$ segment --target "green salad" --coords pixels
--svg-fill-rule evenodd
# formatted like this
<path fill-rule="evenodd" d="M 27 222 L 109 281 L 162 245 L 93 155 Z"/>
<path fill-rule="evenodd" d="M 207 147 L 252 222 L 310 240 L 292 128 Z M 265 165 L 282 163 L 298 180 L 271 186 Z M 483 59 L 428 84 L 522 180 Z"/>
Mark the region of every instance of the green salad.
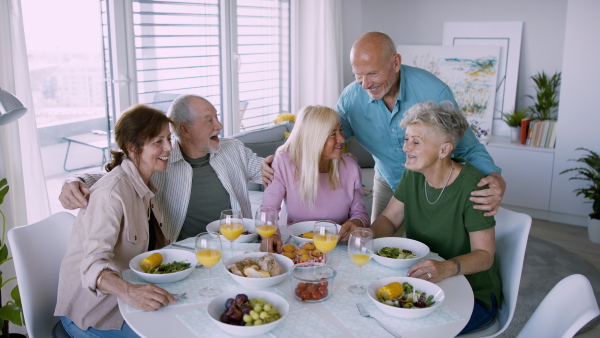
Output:
<path fill-rule="evenodd" d="M 180 262 L 175 262 L 164 264 L 162 264 L 155 268 L 148 271 L 147 273 L 154 274 L 165 274 L 177 272 L 185 270 L 189 268 L 190 268 L 191 264 L 182 261 Z"/>
<path fill-rule="evenodd" d="M 434 295 L 427 296 L 425 292 L 421 292 L 414 289 L 412 285 L 406 282 L 402 284 L 403 288 L 403 292 L 401 296 L 397 298 L 388 300 L 384 300 L 383 298 L 380 298 L 379 301 L 384 304 L 396 307 L 411 309 L 412 308 L 424 308 L 429 307 L 435 304 Z"/>
<path fill-rule="evenodd" d="M 399 259 L 409 259 L 415 258 L 419 257 L 415 255 L 410 250 L 395 248 L 397 247 L 384 247 L 378 251 L 377 255 L 388 258 Z"/>

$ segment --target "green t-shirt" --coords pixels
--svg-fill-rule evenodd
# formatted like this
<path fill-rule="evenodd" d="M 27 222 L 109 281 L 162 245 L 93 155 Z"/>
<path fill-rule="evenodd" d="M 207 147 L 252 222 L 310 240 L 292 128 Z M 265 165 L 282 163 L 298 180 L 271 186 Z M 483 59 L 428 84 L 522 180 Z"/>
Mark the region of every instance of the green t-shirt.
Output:
<path fill-rule="evenodd" d="M 216 173 L 209 163 L 210 154 L 196 159 L 192 159 L 182 152 L 183 157 L 192 167 L 193 173 L 190 197 L 185 219 L 178 237 L 178 241 L 195 236 L 200 233 L 206 231 L 206 225 L 212 221 L 219 220 L 221 211 L 231 208 L 230 196 L 222 184 Z"/>
<path fill-rule="evenodd" d="M 426 180 L 423 174 L 407 170 L 405 171 L 394 193 L 394 197 L 404 203 L 405 217 L 404 221 L 407 237 L 427 244 L 432 252 L 436 252 L 442 257 L 446 259 L 466 254 L 471 252 L 469 232 L 484 230 L 495 226 L 495 217 L 485 217 L 483 211 L 473 209 L 474 203 L 469 200 L 471 191 L 482 189 L 476 185 L 484 176 L 463 158 L 457 158 L 453 160 L 458 163 L 466 162 L 456 180 L 446 187 L 437 203 L 431 205 L 426 198 L 424 188 Z M 471 285 L 475 297 L 491 308 L 490 294 L 494 294 L 500 307 L 502 300 L 501 281 L 498 272 L 497 260 L 494 260 L 492 267 L 487 270 L 465 276 Z M 435 201 L 443 189 L 435 189 L 427 184 L 427 195 L 430 201 Z"/>

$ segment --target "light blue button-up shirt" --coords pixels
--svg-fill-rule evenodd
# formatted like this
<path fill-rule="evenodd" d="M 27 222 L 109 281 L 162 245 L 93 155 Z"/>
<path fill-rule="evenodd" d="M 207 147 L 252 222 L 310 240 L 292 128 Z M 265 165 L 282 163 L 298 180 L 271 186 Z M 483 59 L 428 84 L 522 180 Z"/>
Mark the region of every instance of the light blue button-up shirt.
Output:
<path fill-rule="evenodd" d="M 431 73 L 421 69 L 401 64 L 400 78 L 400 90 L 392 112 L 388 110 L 383 99 L 374 100 L 368 94 L 357 82 L 353 82 L 345 88 L 340 97 L 337 106 L 345 137 L 355 136 L 364 148 L 373 155 L 375 162 L 375 170 L 393 189 L 397 186 L 405 169 L 404 164 L 407 159 L 403 150 L 405 130 L 398 125 L 404 116 L 404 112 L 417 103 L 428 101 L 440 102 L 445 100 L 449 100 L 457 105 L 449 87 Z M 496 166 L 483 145 L 479 142 L 469 127 L 464 136 L 455 149 L 453 157 L 464 157 L 481 172 L 486 176 L 493 172 L 501 172 L 500 168 Z"/>

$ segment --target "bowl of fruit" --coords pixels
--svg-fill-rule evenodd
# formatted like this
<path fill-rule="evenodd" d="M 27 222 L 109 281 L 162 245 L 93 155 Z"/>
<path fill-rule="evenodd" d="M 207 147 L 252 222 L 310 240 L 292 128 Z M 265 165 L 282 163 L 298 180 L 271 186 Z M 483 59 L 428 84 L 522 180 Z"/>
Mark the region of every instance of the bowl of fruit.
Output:
<path fill-rule="evenodd" d="M 437 285 L 428 281 L 421 279 L 409 277 L 390 277 L 377 280 L 370 283 L 367 289 L 368 296 L 371 300 L 379 309 L 388 314 L 395 317 L 409 319 L 422 317 L 427 315 L 439 308 L 445 297 L 444 291 Z"/>
<path fill-rule="evenodd" d="M 430 250 L 428 246 L 421 242 L 411 239 L 400 237 L 383 237 L 374 240 L 373 247 L 374 252 L 373 259 L 378 263 L 387 267 L 397 269 L 407 269 L 420 261 L 429 254 Z"/>
<path fill-rule="evenodd" d="M 237 243 L 246 243 L 255 242 L 258 238 L 258 234 L 255 227 L 255 223 L 253 219 L 245 218 L 244 217 L 243 222 L 244 229 L 242 233 L 234 242 Z M 229 242 L 226 238 L 220 234 L 220 220 L 216 220 L 207 224 L 206 229 L 207 231 L 211 231 L 216 232 L 221 236 L 222 241 Z"/>
<path fill-rule="evenodd" d="M 266 288 L 283 282 L 286 278 L 288 272 L 294 264 L 292 260 L 282 255 L 262 252 L 253 252 L 235 256 L 225 261 L 224 265 L 228 273 L 234 281 L 246 288 Z"/>
<path fill-rule="evenodd" d="M 293 239 L 298 243 L 302 243 L 313 242 L 313 232 L 314 226 L 317 221 L 304 221 L 302 222 L 295 223 L 288 227 L 288 231 Z M 341 225 L 337 224 L 338 233 L 341 228 Z"/>
<path fill-rule="evenodd" d="M 198 262 L 195 253 L 187 250 L 171 249 L 161 249 L 143 253 L 136 256 L 130 260 L 129 267 L 134 273 L 147 282 L 156 284 L 176 282 L 185 278 L 192 273 L 193 269 Z"/>
<path fill-rule="evenodd" d="M 311 303 L 324 301 L 329 298 L 333 289 L 333 285 L 334 279 L 337 273 L 331 266 L 323 263 L 317 263 L 312 262 L 308 263 L 300 263 L 295 265 L 289 272 L 291 282 L 292 290 L 296 299 L 305 302 Z"/>
<path fill-rule="evenodd" d="M 209 303 L 207 309 L 208 316 L 219 328 L 229 334 L 239 336 L 251 336 L 264 334 L 274 329 L 284 321 L 289 309 L 289 303 L 282 297 L 270 292 L 254 290 L 245 290 L 234 292 L 226 292 L 212 299 Z"/>

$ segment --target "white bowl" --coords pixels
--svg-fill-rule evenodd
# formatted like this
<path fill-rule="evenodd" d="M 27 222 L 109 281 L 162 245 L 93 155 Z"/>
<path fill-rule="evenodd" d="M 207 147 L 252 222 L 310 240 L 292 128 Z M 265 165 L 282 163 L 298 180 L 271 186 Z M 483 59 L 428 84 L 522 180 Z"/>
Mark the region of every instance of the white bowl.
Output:
<path fill-rule="evenodd" d="M 264 334 L 274 329 L 285 320 L 289 310 L 289 304 L 283 297 L 269 292 L 254 290 L 242 290 L 226 292 L 212 299 L 208 304 L 207 311 L 209 318 L 222 330 L 229 334 L 237 336 L 251 336 Z M 225 302 L 230 298 L 235 298 L 237 294 L 242 294 L 240 293 L 246 294 L 249 299 L 256 298 L 261 298 L 274 306 L 280 312 L 281 318 L 273 322 L 257 326 L 239 326 L 223 323 L 219 320 L 221 315 L 225 310 Z"/>
<path fill-rule="evenodd" d="M 265 278 L 257 278 L 243 277 L 232 273 L 226 268 L 229 266 L 248 257 L 255 259 L 257 259 L 265 255 L 265 252 L 253 252 L 235 256 L 224 262 L 224 267 L 233 280 L 242 286 L 246 288 L 254 289 L 258 288 L 258 289 L 276 285 L 284 281 L 287 277 L 288 273 L 294 265 L 293 261 L 288 257 L 278 254 L 272 254 L 277 262 L 282 268 L 282 274 L 277 276 Z"/>
<path fill-rule="evenodd" d="M 314 230 L 314 226 L 317 221 L 304 221 L 302 222 L 294 223 L 288 227 L 288 231 L 292 237 L 296 240 L 297 243 L 302 243 L 313 242 L 313 240 L 301 237 L 301 235 L 307 232 L 311 232 Z M 341 225 L 337 224 L 338 233 L 341 229 Z"/>
<path fill-rule="evenodd" d="M 430 250 L 428 246 L 418 241 L 401 237 L 384 237 L 375 239 L 373 246 L 374 252 L 373 259 L 380 264 L 395 269 L 405 268 L 406 269 L 422 260 L 425 256 L 429 254 Z M 376 254 L 382 247 L 395 247 L 401 249 L 411 250 L 418 258 L 406 259 L 398 259 L 383 257 Z"/>
<path fill-rule="evenodd" d="M 422 317 L 431 313 L 440 307 L 445 297 L 444 291 L 437 285 L 428 281 L 421 279 L 409 277 L 387 277 L 371 282 L 368 287 L 367 292 L 372 302 L 381 310 L 387 314 L 395 317 L 409 319 Z M 412 285 L 415 290 L 421 292 L 425 292 L 427 297 L 434 295 L 435 304 L 429 307 L 423 308 L 409 309 L 396 307 L 384 304 L 379 301 L 377 296 L 377 292 L 379 288 L 393 282 L 397 282 L 401 283 L 407 282 Z"/>
<path fill-rule="evenodd" d="M 156 284 L 171 283 L 184 279 L 191 273 L 198 263 L 195 253 L 187 250 L 171 249 L 162 249 L 158 250 L 150 251 L 138 255 L 131 259 L 129 263 L 130 269 L 141 278 L 150 283 Z M 191 264 L 189 269 L 177 272 L 165 274 L 151 274 L 143 272 L 140 266 L 141 261 L 155 252 L 160 253 L 163 257 L 163 264 L 179 261 L 183 261 Z"/>
<path fill-rule="evenodd" d="M 247 243 L 254 242 L 258 239 L 258 234 L 255 227 L 255 223 L 253 219 L 244 218 L 243 221 L 244 226 L 244 230 L 247 230 L 253 233 L 246 235 L 242 235 L 233 242 L 235 243 Z M 219 232 L 220 230 L 220 220 L 217 220 L 207 224 L 206 228 L 208 231 Z M 226 238 L 221 235 L 220 234 L 222 241 L 230 242 Z"/>

